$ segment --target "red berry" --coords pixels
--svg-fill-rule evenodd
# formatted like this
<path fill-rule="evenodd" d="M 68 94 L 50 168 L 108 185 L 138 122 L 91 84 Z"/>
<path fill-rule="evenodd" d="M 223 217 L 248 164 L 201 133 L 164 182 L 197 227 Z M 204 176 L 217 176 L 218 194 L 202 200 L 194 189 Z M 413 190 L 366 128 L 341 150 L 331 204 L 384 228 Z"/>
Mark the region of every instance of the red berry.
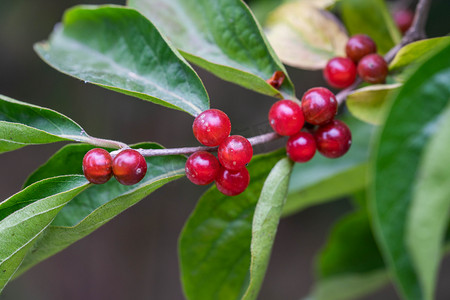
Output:
<path fill-rule="evenodd" d="M 405 33 L 411 26 L 413 22 L 414 18 L 414 14 L 411 10 L 403 9 L 405 10 L 400 10 L 395 12 L 393 17 L 396 24 L 399 29 L 402 33 Z"/>
<path fill-rule="evenodd" d="M 302 109 L 304 117 L 306 122 L 316 125 L 320 125 L 328 122 L 333 119 L 337 112 L 337 101 L 334 94 L 326 88 L 319 87 L 310 89 L 303 95 L 302 100 Z"/>
<path fill-rule="evenodd" d="M 302 111 L 300 107 L 296 102 L 289 100 L 281 100 L 273 104 L 269 112 L 269 120 L 270 124 L 275 132 L 281 135 L 285 136 L 289 136 L 294 134 L 300 131 L 304 123 L 304 119 Z"/>
<path fill-rule="evenodd" d="M 316 131 L 314 135 L 318 151 L 323 155 L 329 158 L 336 158 L 340 157 L 346 153 L 349 149 L 351 145 L 352 141 L 351 132 L 347 125 L 343 122 L 339 120 L 333 120 L 333 121 L 323 126 L 319 127 Z"/>
<path fill-rule="evenodd" d="M 233 171 L 221 168 L 216 179 L 216 186 L 219 191 L 225 195 L 230 196 L 234 196 L 242 193 L 248 186 L 250 179 L 249 173 L 245 167 L 237 171 Z"/>
<path fill-rule="evenodd" d="M 193 131 L 194 135 L 199 142 L 204 145 L 212 147 L 217 146 L 222 142 L 229 136 L 231 129 L 231 123 L 227 115 L 223 112 L 219 110 L 215 109 L 211 109 L 204 111 L 199 115 L 195 119 L 193 123 Z"/>
<path fill-rule="evenodd" d="M 218 157 L 221 165 L 227 169 L 236 171 L 242 169 L 246 164 L 250 162 L 253 154 L 253 149 L 249 141 L 245 138 L 238 135 L 234 135 L 226 138 L 224 142 L 220 144 L 218 151 Z"/>
<path fill-rule="evenodd" d="M 84 156 L 82 166 L 84 175 L 89 182 L 96 184 L 102 184 L 107 182 L 112 176 L 112 158 L 108 151 L 99 148 L 95 148 L 87 152 Z"/>
<path fill-rule="evenodd" d="M 287 154 L 290 158 L 292 160 L 296 162 L 302 163 L 306 162 L 310 160 L 314 157 L 316 150 L 316 143 L 313 135 L 307 132 L 300 132 L 290 137 L 287 142 L 286 147 Z"/>
<path fill-rule="evenodd" d="M 266 80 L 267 83 L 271 85 L 276 89 L 279 89 L 283 83 L 283 82 L 285 78 L 285 74 L 281 71 L 275 71 L 270 79 Z"/>
<path fill-rule="evenodd" d="M 345 88 L 350 86 L 355 81 L 356 77 L 356 67 L 352 60 L 348 58 L 340 57 L 336 57 L 329 60 L 323 72 L 324 77 L 328 84 L 333 87 L 338 88 Z"/>
<path fill-rule="evenodd" d="M 384 83 L 388 73 L 388 66 L 386 62 L 383 57 L 377 54 L 371 54 L 362 58 L 358 64 L 357 70 L 360 77 L 365 81 L 373 84 L 380 83 Z"/>
<path fill-rule="evenodd" d="M 117 154 L 114 159 L 112 165 L 114 175 L 118 182 L 124 185 L 132 185 L 137 183 L 141 181 L 145 175 L 147 171 L 147 164 L 145 159 L 140 153 L 135 150 L 131 149 L 126 149 Z"/>
<path fill-rule="evenodd" d="M 185 168 L 186 174 L 188 179 L 195 184 L 200 185 L 206 185 L 212 183 L 216 178 L 220 168 L 219 162 L 215 156 L 205 151 L 198 151 L 191 155 L 186 162 Z"/>
<path fill-rule="evenodd" d="M 368 36 L 363 34 L 358 34 L 351 37 L 348 41 L 346 45 L 346 55 L 356 63 L 362 58 L 367 55 L 372 53 L 376 53 L 377 50 L 375 42 Z"/>

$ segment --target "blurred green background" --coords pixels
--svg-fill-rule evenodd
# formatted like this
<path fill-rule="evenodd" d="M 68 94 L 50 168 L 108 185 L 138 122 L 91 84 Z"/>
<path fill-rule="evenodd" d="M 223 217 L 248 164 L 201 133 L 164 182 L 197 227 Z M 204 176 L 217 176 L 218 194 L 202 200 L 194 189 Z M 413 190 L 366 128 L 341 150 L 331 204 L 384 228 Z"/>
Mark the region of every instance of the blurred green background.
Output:
<path fill-rule="evenodd" d="M 178 270 L 177 239 L 183 225 L 205 188 L 192 185 L 185 178 L 164 187 L 84 239 L 42 263 L 8 285 L 0 298 L 8 300 L 39 299 L 183 299 Z M 35 42 L 46 39 L 55 24 L 60 21 L 64 10 L 76 4 L 97 4 L 108 3 L 123 4 L 123 1 L 102 1 L 0 0 L 0 93 L 19 100 L 54 109 L 74 119 L 92 135 L 132 143 L 143 141 L 155 141 L 167 147 L 198 145 L 191 133 L 192 117 L 185 113 L 168 109 L 79 81 L 57 72 L 42 62 L 31 48 Z M 347 201 L 338 201 L 312 208 L 281 221 L 267 275 L 259 299 L 299 299 L 307 294 L 312 285 L 314 256 L 326 239 L 327 233 L 334 221 L 352 207 Z M 211 106 L 226 111 L 232 121 L 234 133 L 250 136 L 267 130 L 266 116 L 273 99 L 249 91 L 237 86 L 224 82 L 205 72 L 197 69 L 211 97 Z M 62 144 L 29 147 L 1 155 L 0 201 L 20 190 L 28 174 L 48 159 Z M 449 33 L 448 0 L 434 0 L 429 30 L 435 36 Z M 306 72 L 289 68 L 289 72 L 294 82 L 299 97 L 308 88 L 324 84 L 320 72 Z M 438 290 L 438 299 L 450 299 L 450 267 L 448 258 L 444 263 Z M 399 299 L 390 286 L 364 299 Z M 266 151 L 267 146 L 255 150 Z"/>

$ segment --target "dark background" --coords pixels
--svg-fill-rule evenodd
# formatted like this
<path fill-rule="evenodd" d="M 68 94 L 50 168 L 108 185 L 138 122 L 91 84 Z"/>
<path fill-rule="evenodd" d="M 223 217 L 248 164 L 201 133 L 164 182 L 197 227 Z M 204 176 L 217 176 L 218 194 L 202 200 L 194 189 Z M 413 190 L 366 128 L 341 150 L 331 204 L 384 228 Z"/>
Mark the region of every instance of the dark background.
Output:
<path fill-rule="evenodd" d="M 69 299 L 183 299 L 179 277 L 177 253 L 177 239 L 184 223 L 205 188 L 194 186 L 184 178 L 165 186 L 79 242 L 35 267 L 8 285 L 0 298 L 5 300 L 40 299 L 52 300 Z M 57 72 L 41 61 L 32 49 L 33 43 L 47 38 L 53 27 L 59 21 L 65 9 L 80 3 L 76 1 L 26 0 L 0 0 L 0 93 L 19 100 L 54 109 L 74 119 L 92 135 L 132 143 L 143 141 L 156 141 L 167 147 L 175 147 L 197 144 L 191 133 L 192 117 L 185 113 L 168 109 L 82 82 Z M 259 299 L 298 299 L 306 295 L 313 282 L 313 257 L 322 245 L 333 222 L 350 209 L 350 204 L 344 200 L 311 208 L 281 221 L 266 278 Z M 198 70 L 211 97 L 211 106 L 226 111 L 232 122 L 235 133 L 257 131 L 266 121 L 266 117 L 273 100 L 220 80 L 202 70 Z M 2 200 L 19 191 L 28 174 L 48 159 L 62 144 L 56 144 L 28 147 L 1 155 L 0 199 Z M 429 28 L 433 35 L 447 34 L 450 22 L 441 16 L 449 13 L 447 0 L 435 1 Z M 323 84 L 320 72 L 306 72 L 288 69 L 300 95 L 308 88 Z M 450 299 L 450 286 L 444 283 L 450 281 L 450 260 L 445 261 L 438 289 L 438 299 Z M 390 286 L 365 299 L 399 299 Z M 123 3 L 122 1 L 85 1 L 86 4 Z"/>

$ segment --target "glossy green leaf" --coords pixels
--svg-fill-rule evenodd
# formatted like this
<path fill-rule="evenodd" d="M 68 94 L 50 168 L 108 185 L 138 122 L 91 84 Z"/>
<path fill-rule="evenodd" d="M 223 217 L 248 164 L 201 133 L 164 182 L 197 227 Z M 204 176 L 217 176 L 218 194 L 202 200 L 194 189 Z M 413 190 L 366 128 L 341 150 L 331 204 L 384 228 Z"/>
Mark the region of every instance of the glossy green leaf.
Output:
<path fill-rule="evenodd" d="M 275 51 L 284 63 L 291 66 L 306 69 L 316 70 L 324 68 L 329 59 L 338 56 L 345 56 L 345 47 L 348 37 L 345 29 L 337 18 L 333 14 L 315 6 L 309 1 L 297 1 L 290 3 L 286 3 L 275 10 L 268 18 L 266 23 L 265 30 L 269 40 Z"/>
<path fill-rule="evenodd" d="M 209 108 L 209 99 L 201 81 L 193 70 L 175 49 L 171 47 L 153 24 L 138 12 L 129 8 L 117 6 L 78 6 L 67 11 L 64 16 L 62 25 L 56 26 L 48 41 L 36 44 L 34 48 L 43 60 L 59 71 L 84 81 L 132 96 L 168 107 L 185 111 L 192 115 L 196 115 Z"/>
<path fill-rule="evenodd" d="M 288 158 L 282 158 L 275 166 L 269 174 L 265 182 L 255 209 L 252 226 L 251 254 L 250 273 L 250 280 L 249 285 L 241 300 L 252 300 L 257 299 L 258 294 L 261 287 L 268 264 L 278 225 L 286 198 L 288 189 L 290 176 L 293 166 L 293 162 Z"/>
<path fill-rule="evenodd" d="M 411 207 L 415 179 L 418 173 L 420 158 L 430 136 L 435 129 L 436 119 L 449 102 L 450 98 L 450 87 L 447 82 L 450 75 L 450 65 L 443 63 L 450 60 L 450 42 L 419 66 L 405 83 L 395 99 L 379 136 L 371 166 L 371 170 L 374 179 L 371 189 L 370 207 L 373 220 L 373 227 L 380 247 L 398 288 L 405 298 L 409 300 L 424 299 L 424 295 L 418 280 L 418 276 L 414 268 L 411 254 L 408 250 L 405 239 L 407 227 L 406 223 Z"/>
<path fill-rule="evenodd" d="M 435 299 L 434 294 L 443 243 L 449 218 L 450 204 L 450 152 L 448 151 L 450 143 L 450 109 L 448 106 L 440 121 L 437 125 L 438 128 L 425 149 L 423 154 L 418 177 L 414 189 L 411 211 L 407 227 L 407 238 L 408 244 L 424 293 L 424 299 Z"/>
<path fill-rule="evenodd" d="M 211 72 L 220 78 L 264 94 L 281 97 L 281 93 L 289 98 L 295 97 L 294 87 L 288 76 L 279 92 L 265 81 L 271 77 L 275 71 L 281 70 L 287 75 L 284 67 L 272 50 L 253 15 L 242 0 L 223 0 L 219 1 L 199 0 L 128 0 L 128 5 L 137 9 L 150 19 L 174 44 L 189 61 Z"/>
<path fill-rule="evenodd" d="M 93 185 L 73 199 L 70 203 L 63 208 L 52 223 L 44 232 L 42 237 L 38 240 L 24 260 L 18 274 L 22 273 L 30 267 L 56 253 L 89 234 L 131 206 L 137 203 L 155 190 L 167 183 L 183 176 L 186 158 L 182 156 L 158 156 L 146 158 L 148 169 L 147 174 L 141 182 L 132 186 L 125 186 L 120 184 L 113 178 L 104 185 Z M 88 145 L 67 145 L 58 152 L 45 164 L 41 167 L 28 179 L 27 184 L 47 176 L 53 176 L 59 173 L 74 172 L 81 173 L 80 167 L 83 156 L 92 147 Z M 135 148 L 146 148 L 157 149 L 162 147 L 156 144 L 147 143 L 135 145 Z M 64 169 L 61 161 L 70 157 Z"/>
<path fill-rule="evenodd" d="M 387 8 L 384 0 L 341 0 L 340 5 L 342 17 L 345 24 L 350 35 L 359 34 L 367 34 L 377 43 L 377 49 L 380 54 L 384 54 L 389 51 L 392 47 L 400 42 L 401 36 Z"/>
<path fill-rule="evenodd" d="M 251 177 L 249 187 L 241 195 L 229 197 L 222 194 L 214 187 L 208 190 L 200 199 L 194 211 L 188 220 L 182 232 L 179 243 L 179 252 L 182 284 L 187 299 L 222 299 L 227 300 L 240 299 L 248 286 L 249 272 L 251 256 L 252 221 L 256 205 L 265 181 L 268 175 L 277 162 L 285 156 L 284 150 L 268 154 L 255 156 L 249 164 L 248 169 Z"/>
<path fill-rule="evenodd" d="M 289 215 L 310 206 L 336 199 L 343 196 L 348 195 L 367 186 L 368 180 L 366 175 L 367 165 L 369 154 L 369 142 L 374 127 L 350 117 L 342 119 L 350 128 L 352 132 L 352 145 L 348 153 L 344 156 L 338 159 L 332 159 L 326 158 L 317 153 L 315 157 L 309 162 L 302 164 L 296 164 L 292 173 L 288 199 L 284 207 L 283 215 Z"/>
<path fill-rule="evenodd" d="M 95 147 L 95 146 L 84 144 L 69 144 L 63 147 L 50 158 L 41 166 L 31 174 L 27 179 L 24 184 L 24 188 L 36 182 L 47 178 L 64 175 L 77 174 L 83 175 L 82 166 L 82 161 L 84 156 L 87 152 Z M 111 150 L 110 148 L 105 150 Z"/>
<path fill-rule="evenodd" d="M 396 93 L 402 84 L 394 84 L 372 85 L 358 89 L 347 96 L 346 104 L 350 112 L 357 118 L 365 122 L 377 125 L 381 125 L 385 117 L 385 113 L 390 104 L 390 100 L 395 93 Z"/>
<path fill-rule="evenodd" d="M 414 42 L 407 45 L 400 49 L 392 61 L 389 66 L 390 71 L 397 70 L 405 67 L 411 64 L 419 62 L 431 51 L 437 47 L 442 43 L 448 42 L 450 39 L 450 37 L 446 36 L 448 37 L 443 37 L 427 39 Z"/>
<path fill-rule="evenodd" d="M 25 256 L 37 240 L 41 238 L 44 231 L 54 219 L 57 214 L 67 203 L 89 185 L 84 176 L 74 175 L 50 178 L 36 183 L 9 198 L 0 204 L 0 293 L 14 275 L 21 264 Z"/>
<path fill-rule="evenodd" d="M 80 126 L 67 117 L 55 111 L 15 100 L 0 94 L 0 153 L 14 150 L 29 145 L 50 143 L 67 140 L 88 141 L 90 138 Z"/>

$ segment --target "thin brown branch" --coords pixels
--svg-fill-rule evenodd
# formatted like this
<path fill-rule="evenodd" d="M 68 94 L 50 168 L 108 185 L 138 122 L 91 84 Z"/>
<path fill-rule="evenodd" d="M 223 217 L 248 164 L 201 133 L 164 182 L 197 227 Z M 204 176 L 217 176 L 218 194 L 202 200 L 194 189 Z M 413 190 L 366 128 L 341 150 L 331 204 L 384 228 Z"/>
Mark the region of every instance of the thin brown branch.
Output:
<path fill-rule="evenodd" d="M 217 151 L 218 147 L 211 147 L 200 146 L 196 147 L 185 147 L 181 148 L 161 149 L 135 149 L 145 157 L 157 156 L 176 155 L 186 155 L 194 153 L 198 151 L 202 151 L 213 152 Z M 262 135 L 252 137 L 248 139 L 252 146 L 267 143 L 283 137 L 273 132 L 262 134 Z M 117 150 L 110 153 L 114 156 L 117 155 L 121 150 Z"/>

